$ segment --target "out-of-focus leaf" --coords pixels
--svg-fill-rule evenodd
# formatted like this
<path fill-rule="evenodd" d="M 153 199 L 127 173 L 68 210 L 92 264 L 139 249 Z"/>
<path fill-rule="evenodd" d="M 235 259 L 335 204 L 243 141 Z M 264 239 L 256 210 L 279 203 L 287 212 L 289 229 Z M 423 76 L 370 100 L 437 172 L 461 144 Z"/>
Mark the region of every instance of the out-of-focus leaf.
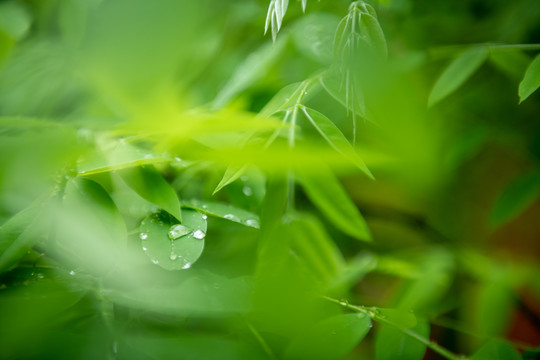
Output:
<path fill-rule="evenodd" d="M 501 195 L 495 204 L 491 216 L 491 223 L 494 225 L 500 225 L 515 218 L 536 200 L 540 195 L 540 171 L 535 171 L 524 175 L 511 182 Z"/>
<path fill-rule="evenodd" d="M 169 156 L 156 155 L 151 152 L 132 145 L 124 141 L 111 141 L 105 140 L 100 142 L 98 150 L 92 152 L 85 158 L 80 159 L 78 163 L 78 175 L 83 176 L 90 175 L 99 173 L 125 169 L 140 166 L 161 163 L 171 161 Z"/>
<path fill-rule="evenodd" d="M 153 214 L 146 218 L 141 223 L 139 236 L 142 241 L 143 250 L 153 263 L 158 265 L 167 270 L 180 270 L 190 268 L 195 261 L 200 257 L 204 248 L 207 224 L 205 215 L 193 210 L 183 210 L 183 224 L 176 223 L 165 214 L 161 213 Z"/>
<path fill-rule="evenodd" d="M 193 360 L 221 360 L 226 359 L 249 360 L 268 360 L 267 355 L 263 353 L 254 345 L 249 345 L 236 339 L 214 335 L 199 334 L 166 336 L 155 334 L 145 335 L 130 336 L 125 339 L 127 348 L 121 347 L 119 352 L 122 359 L 143 360 L 150 360 L 176 358 L 181 354 L 181 358 Z"/>
<path fill-rule="evenodd" d="M 160 314 L 176 316 L 196 315 L 203 316 L 215 316 L 231 314 L 246 314 L 250 309 L 249 301 L 251 289 L 251 283 L 248 278 L 243 277 L 231 279 L 208 273 L 190 273 L 184 278 L 178 278 L 179 284 L 172 286 L 138 287 L 132 290 L 105 289 L 103 296 L 111 301 L 135 309 L 147 311 L 153 311 Z"/>
<path fill-rule="evenodd" d="M 171 186 L 153 166 L 141 166 L 122 170 L 119 172 L 125 182 L 138 194 L 143 198 L 165 210 L 175 217 L 178 221 L 182 222 L 180 202 L 175 191 Z"/>
<path fill-rule="evenodd" d="M 484 344 L 480 349 L 475 352 L 471 358 L 471 360 L 521 360 L 520 354 L 508 343 L 504 341 L 493 339 Z"/>
<path fill-rule="evenodd" d="M 297 360 L 304 359 L 320 360 L 327 359 L 339 359 L 346 355 L 364 338 L 371 328 L 371 319 L 365 314 L 357 313 L 359 314 L 350 314 L 340 315 L 325 319 L 315 325 L 310 329 L 292 340 L 288 347 L 285 349 L 284 358 Z"/>
<path fill-rule="evenodd" d="M 31 20 L 29 12 L 26 9 L 20 2 L 4 2 L 0 4 L 0 32 L 3 32 L 15 41 L 21 40 L 29 30 L 31 24 Z"/>
<path fill-rule="evenodd" d="M 359 211 L 333 173 L 328 169 L 321 165 L 316 173 L 304 172 L 298 172 L 298 179 L 310 199 L 319 209 L 334 225 L 347 234 L 360 240 L 371 241 L 371 235 L 365 221 Z"/>
<path fill-rule="evenodd" d="M 334 15 L 322 13 L 308 15 L 301 18 L 295 23 L 292 30 L 292 34 L 295 45 L 305 56 L 323 64 L 329 64 L 332 60 L 333 37 L 336 29 L 339 23 L 339 18 Z"/>
<path fill-rule="evenodd" d="M 317 277 L 325 281 L 334 276 L 344 265 L 344 260 L 339 251 L 339 250 L 328 236 L 323 226 L 314 218 L 303 216 L 296 216 L 290 225 L 290 229 L 292 236 L 291 248 L 300 258 L 306 262 L 313 272 L 317 274 Z"/>
<path fill-rule="evenodd" d="M 505 330 L 508 327 L 515 304 L 515 298 L 513 293 L 509 287 L 504 283 L 504 279 L 495 278 L 490 282 L 481 287 L 476 307 L 475 316 L 477 324 L 478 333 L 490 338 L 504 335 Z M 495 312 L 498 316 L 494 316 Z"/>
<path fill-rule="evenodd" d="M 426 345 L 395 328 L 388 325 L 382 325 L 376 336 L 375 347 L 376 360 L 393 360 L 397 359 L 410 360 L 421 360 L 426 352 Z M 428 321 L 419 321 L 417 325 L 412 330 L 425 338 L 429 338 L 430 329 Z"/>
<path fill-rule="evenodd" d="M 86 178 L 76 177 L 67 182 L 65 189 L 62 206 L 55 209 L 55 227 L 56 245 L 53 251 L 69 266 L 76 266 L 97 275 L 106 273 L 123 263 L 123 258 L 120 254 L 127 238 L 125 223 L 116 206 L 105 189 L 95 181 Z"/>
<path fill-rule="evenodd" d="M 259 217 L 255 214 L 250 212 L 225 203 L 207 202 L 195 199 L 186 202 L 183 206 L 192 208 L 202 213 L 212 216 L 218 217 L 250 227 L 259 229 Z"/>
<path fill-rule="evenodd" d="M 42 233 L 45 229 L 41 227 L 42 223 L 41 218 L 41 214 L 44 210 L 44 198 L 39 198 L 26 208 L 16 214 L 0 227 L 0 272 L 4 271 L 19 260 L 31 247 L 35 243 L 40 240 L 40 236 L 46 235 Z"/>
<path fill-rule="evenodd" d="M 378 311 L 381 317 L 382 317 L 393 323 L 405 328 L 411 328 L 415 327 L 418 323 L 416 316 L 412 312 L 408 310 L 388 308 L 377 308 Z"/>
<path fill-rule="evenodd" d="M 487 59 L 489 52 L 485 46 L 475 46 L 461 53 L 443 72 L 437 80 L 429 96 L 428 105 L 432 106 L 451 94 L 467 81 L 480 67 Z"/>
<path fill-rule="evenodd" d="M 530 64 L 527 69 L 523 78 L 519 86 L 520 103 L 526 99 L 535 91 L 540 87 L 540 55 L 537 55 Z"/>
<path fill-rule="evenodd" d="M 284 50 L 288 39 L 284 37 L 275 43 L 266 43 L 247 57 L 236 69 L 232 75 L 213 101 L 212 108 L 216 109 L 221 108 L 237 95 L 264 77 L 270 69 L 276 62 Z"/>
<path fill-rule="evenodd" d="M 228 185 L 236 180 L 241 177 L 246 170 L 247 169 L 247 165 L 229 165 L 226 170 L 225 173 L 219 183 L 216 187 L 213 193 L 214 194 L 221 190 L 224 187 Z"/>
<path fill-rule="evenodd" d="M 310 123 L 330 146 L 350 160 L 369 177 L 373 179 L 373 176 L 365 164 L 339 129 L 331 120 L 319 112 L 309 108 L 303 107 L 302 111 Z"/>

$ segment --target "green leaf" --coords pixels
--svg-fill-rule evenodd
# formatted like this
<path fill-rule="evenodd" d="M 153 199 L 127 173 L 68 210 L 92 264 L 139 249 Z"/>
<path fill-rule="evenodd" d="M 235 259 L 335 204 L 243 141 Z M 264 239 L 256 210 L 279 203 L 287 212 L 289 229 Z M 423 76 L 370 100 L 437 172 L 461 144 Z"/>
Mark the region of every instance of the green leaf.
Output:
<path fill-rule="evenodd" d="M 540 195 L 540 171 L 535 171 L 524 175 L 512 181 L 502 193 L 496 202 L 491 215 L 491 223 L 496 226 L 511 220 L 516 217 L 534 202 Z"/>
<path fill-rule="evenodd" d="M 181 212 L 181 204 L 175 191 L 172 187 L 155 168 L 154 166 L 149 165 L 147 166 L 142 166 L 121 170 L 119 173 L 126 184 L 144 199 L 160 207 L 168 212 L 181 222 L 182 221 Z"/>
<path fill-rule="evenodd" d="M 196 262 L 201 255 L 204 248 L 207 225 L 206 216 L 194 210 L 184 210 L 182 224 L 178 224 L 165 213 L 158 213 L 150 215 L 142 221 L 139 227 L 143 250 L 153 263 L 158 265 L 167 270 L 178 270 L 190 268 L 194 262 Z"/>
<path fill-rule="evenodd" d="M 292 30 L 292 34 L 295 45 L 302 54 L 322 64 L 330 64 L 332 60 L 332 55 L 333 35 L 340 19 L 334 15 L 325 13 L 317 13 L 305 16 L 299 19 L 294 25 Z"/>
<path fill-rule="evenodd" d="M 213 192 L 213 196 L 215 194 L 223 188 L 236 180 L 242 176 L 246 170 L 248 166 L 246 165 L 229 165 L 226 170 L 221 180 Z"/>
<path fill-rule="evenodd" d="M 471 360 L 521 360 L 520 354 L 508 343 L 504 341 L 494 339 L 490 340 L 485 344 L 476 352 L 475 352 L 471 358 Z"/>
<path fill-rule="evenodd" d="M 241 277 L 229 279 L 219 275 L 198 271 L 193 269 L 188 272 L 175 274 L 176 281 L 174 285 L 166 285 L 160 284 L 152 286 L 139 286 L 127 290 L 123 287 L 106 289 L 103 293 L 107 300 L 146 312 L 151 311 L 159 314 L 175 316 L 197 315 L 203 317 L 209 317 L 226 314 L 242 314 L 248 312 L 250 308 L 249 304 L 251 287 L 251 280 L 246 277 Z"/>
<path fill-rule="evenodd" d="M 270 69 L 277 61 L 284 50 L 287 42 L 286 36 L 275 44 L 271 43 L 266 43 L 252 53 L 247 56 L 243 62 L 239 65 L 226 83 L 217 95 L 212 104 L 212 109 L 218 109 L 224 106 L 232 99 L 240 93 L 254 84 L 265 76 Z"/>
<path fill-rule="evenodd" d="M 413 312 L 407 310 L 390 308 L 377 308 L 380 315 L 382 317 L 393 323 L 405 328 L 411 328 L 416 326 L 418 322 L 416 317 Z"/>
<path fill-rule="evenodd" d="M 358 313 L 359 314 L 352 314 L 340 315 L 328 318 L 316 324 L 310 329 L 296 338 L 294 338 L 284 352 L 284 358 L 297 360 L 302 359 L 318 360 L 329 359 L 339 359 L 346 355 L 364 338 L 371 328 L 371 320 L 367 315 Z"/>
<path fill-rule="evenodd" d="M 336 125 L 328 118 L 319 112 L 306 107 L 301 107 L 302 111 L 310 123 L 319 133 L 330 146 L 350 160 L 370 178 L 375 179 L 365 164 L 360 158 L 350 143 Z"/>
<path fill-rule="evenodd" d="M 532 61 L 528 67 L 522 80 L 519 86 L 520 103 L 526 99 L 535 91 L 540 87 L 540 55 L 537 55 Z"/>
<path fill-rule="evenodd" d="M 229 204 L 212 202 L 207 202 L 195 199 L 191 200 L 184 204 L 185 207 L 189 207 L 197 210 L 202 213 L 224 219 L 254 228 L 259 228 L 259 218 L 257 215 L 245 210 L 233 206 Z"/>
<path fill-rule="evenodd" d="M 91 152 L 87 157 L 79 159 L 77 164 L 79 176 L 85 176 L 99 173 L 125 169 L 140 166 L 168 162 L 172 160 L 169 156 L 156 155 L 149 151 L 130 144 L 124 141 L 104 140 L 99 143 L 99 150 Z"/>
<path fill-rule="evenodd" d="M 487 59 L 489 52 L 487 48 L 483 46 L 475 46 L 463 52 L 445 69 L 436 82 L 429 97 L 428 106 L 432 106 L 440 101 L 455 91 L 469 79 L 480 67 Z"/>
<path fill-rule="evenodd" d="M 333 173 L 322 165 L 318 170 L 316 174 L 306 172 L 298 174 L 298 179 L 310 199 L 319 209 L 334 225 L 347 234 L 356 238 L 367 241 L 371 241 L 371 235 L 365 221 L 357 208 L 348 195 L 343 187 Z"/>
<path fill-rule="evenodd" d="M 44 210 L 44 198 L 39 198 L 27 207 L 16 214 L 0 227 L 0 272 L 4 271 L 21 259 L 32 246 L 35 243 L 40 240 L 40 235 L 46 235 L 39 232 L 45 230 L 39 225 L 43 225 L 40 220 L 41 214 Z"/>
<path fill-rule="evenodd" d="M 304 82 L 299 82 L 288 85 L 283 88 L 271 99 L 259 113 L 260 116 L 268 117 L 278 112 L 286 110 L 293 106 L 297 103 L 298 99 L 301 95 L 301 89 Z"/>
<path fill-rule="evenodd" d="M 86 178 L 76 177 L 68 181 L 65 188 L 62 205 L 56 209 L 55 220 L 56 252 L 68 265 L 84 268 L 88 271 L 102 275 L 122 263 L 123 257 L 120 255 L 126 242 L 127 235 L 124 221 L 115 204 L 107 192 L 101 185 L 94 181 Z"/>
<path fill-rule="evenodd" d="M 397 359 L 410 360 L 421 360 L 426 352 L 426 345 L 413 338 L 399 330 L 389 325 L 382 325 L 376 335 L 375 344 L 375 360 L 393 360 Z M 429 338 L 430 329 L 428 321 L 421 321 L 412 329 L 417 333 L 425 338 Z"/>

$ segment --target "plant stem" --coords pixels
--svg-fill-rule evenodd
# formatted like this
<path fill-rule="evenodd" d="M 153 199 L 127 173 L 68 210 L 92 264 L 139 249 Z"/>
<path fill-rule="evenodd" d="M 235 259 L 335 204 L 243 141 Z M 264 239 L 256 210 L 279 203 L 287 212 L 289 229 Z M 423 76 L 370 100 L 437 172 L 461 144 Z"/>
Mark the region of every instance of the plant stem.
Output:
<path fill-rule="evenodd" d="M 378 308 L 372 308 L 363 306 L 351 305 L 347 301 L 343 301 L 324 296 L 322 297 L 329 301 L 340 305 L 348 309 L 368 315 L 372 319 L 378 322 L 395 328 L 407 335 L 424 344 L 432 350 L 442 356 L 450 360 L 468 360 L 469 358 L 463 355 L 457 355 L 445 348 L 412 330 L 404 327 L 387 319 L 379 314 Z"/>
<path fill-rule="evenodd" d="M 276 356 L 273 352 L 268 344 L 253 325 L 246 319 L 246 322 L 248 327 L 263 349 L 268 356 L 271 360 L 277 360 Z"/>

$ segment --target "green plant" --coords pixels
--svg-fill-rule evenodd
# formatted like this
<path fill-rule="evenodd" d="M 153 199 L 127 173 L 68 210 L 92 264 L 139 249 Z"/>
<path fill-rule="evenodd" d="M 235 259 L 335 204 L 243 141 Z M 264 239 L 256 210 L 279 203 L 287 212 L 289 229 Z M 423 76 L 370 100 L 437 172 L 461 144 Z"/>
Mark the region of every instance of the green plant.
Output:
<path fill-rule="evenodd" d="M 0 359 L 78 358 L 163 359 L 427 359 L 528 359 L 538 356 L 538 340 L 508 334 L 516 312 L 535 320 L 534 305 L 539 296 L 535 219 L 538 214 L 540 127 L 531 121 L 539 110 L 540 60 L 528 57 L 540 49 L 528 36 L 540 16 L 532 2 L 470 1 L 490 9 L 476 10 L 468 3 L 419 5 L 421 1 L 302 1 L 295 7 L 287 0 L 241 1 L 13 0 L 0 3 L 0 152 Z M 480 11 L 478 35 L 465 45 L 437 46 L 463 42 L 456 23 L 472 26 L 473 11 Z M 441 27 L 426 35 L 432 17 L 441 19 Z M 495 21 L 508 32 L 490 32 Z M 528 13 L 518 27 L 513 20 Z"/>

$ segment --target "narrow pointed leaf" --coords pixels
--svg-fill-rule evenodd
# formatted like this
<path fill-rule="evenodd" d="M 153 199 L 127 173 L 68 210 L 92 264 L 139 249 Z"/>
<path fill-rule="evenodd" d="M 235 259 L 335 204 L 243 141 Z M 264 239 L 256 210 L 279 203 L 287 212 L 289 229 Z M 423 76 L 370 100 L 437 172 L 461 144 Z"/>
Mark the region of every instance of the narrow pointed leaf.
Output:
<path fill-rule="evenodd" d="M 328 219 L 338 228 L 347 234 L 360 240 L 371 241 L 371 236 L 368 227 L 358 209 L 352 201 L 341 184 L 332 172 L 328 169 L 321 166 L 316 173 L 299 173 L 299 180 L 307 195 L 310 199 Z"/>
<path fill-rule="evenodd" d="M 226 170 L 225 173 L 213 192 L 213 196 L 215 194 L 223 188 L 236 180 L 242 176 L 246 170 L 248 166 L 246 165 L 240 165 L 242 166 L 234 165 L 229 165 Z"/>
<path fill-rule="evenodd" d="M 197 200 L 193 200 L 185 202 L 183 206 L 198 210 L 200 212 L 208 215 L 217 217 L 241 224 L 253 228 L 259 228 L 259 217 L 255 214 L 245 210 L 236 207 L 229 204 L 212 202 L 208 202 Z"/>
<path fill-rule="evenodd" d="M 369 331 L 371 326 L 371 320 L 367 315 L 361 314 L 346 314 L 328 318 L 316 324 L 310 329 L 293 340 L 285 350 L 284 354 L 284 358 L 293 360 L 308 359 L 313 360 L 340 359 L 349 353 L 366 335 Z"/>
<path fill-rule="evenodd" d="M 486 60 L 489 53 L 487 48 L 483 46 L 477 46 L 469 49 L 460 54 L 443 72 L 436 82 L 429 97 L 428 105 L 432 106 L 442 100 L 455 91 L 469 79 L 481 66 Z"/>
<path fill-rule="evenodd" d="M 160 207 L 168 212 L 182 222 L 180 202 L 174 189 L 153 166 L 140 166 L 122 170 L 119 173 L 128 186 L 144 199 Z"/>
<path fill-rule="evenodd" d="M 513 181 L 503 192 L 495 204 L 494 208 L 491 215 L 491 223 L 496 226 L 511 220 L 523 212 L 526 208 L 534 203 L 540 196 L 540 170 L 524 175 Z"/>
<path fill-rule="evenodd" d="M 179 224 L 172 218 L 165 213 L 158 213 L 150 215 L 141 222 L 139 236 L 142 242 L 142 249 L 155 265 L 156 264 L 167 270 L 180 270 L 190 268 L 194 262 L 198 260 L 202 253 L 204 248 L 207 225 L 205 216 L 199 212 L 192 210 L 184 210 L 183 224 Z"/>
<path fill-rule="evenodd" d="M 527 69 L 523 78 L 519 86 L 520 103 L 526 99 L 535 91 L 540 87 L 540 55 L 537 55 L 530 64 Z"/>
<path fill-rule="evenodd" d="M 310 123 L 319 133 L 329 145 L 333 147 L 337 151 L 349 159 L 370 178 L 375 179 L 365 164 L 360 158 L 346 138 L 336 125 L 328 118 L 319 112 L 309 108 L 302 108 L 302 111 Z"/>

